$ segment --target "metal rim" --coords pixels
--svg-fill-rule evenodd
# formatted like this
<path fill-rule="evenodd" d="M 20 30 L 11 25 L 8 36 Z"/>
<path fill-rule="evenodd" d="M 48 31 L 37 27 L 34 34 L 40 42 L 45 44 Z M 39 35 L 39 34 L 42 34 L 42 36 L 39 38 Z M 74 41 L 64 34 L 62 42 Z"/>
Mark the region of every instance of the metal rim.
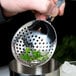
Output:
<path fill-rule="evenodd" d="M 24 27 L 26 26 L 27 27 L 31 25 L 34 21 L 38 21 L 37 20 L 33 20 L 33 21 L 28 22 L 19 28 L 15 34 L 12 39 L 11 46 L 12 51 L 13 55 L 17 61 L 18 61 L 22 64 L 26 66 L 31 67 L 27 64 L 26 64 L 18 59 L 14 50 L 15 50 L 13 47 L 13 42 L 14 38 L 19 31 Z M 54 30 L 55 36 L 56 37 L 54 41 L 53 40 L 53 44 L 55 42 L 57 46 L 57 34 L 55 29 L 51 23 L 47 21 L 43 21 L 49 24 L 52 28 Z M 38 65 L 36 66 L 40 66 L 44 64 L 50 60 L 52 56 L 51 57 L 50 55 L 49 60 L 48 58 L 45 62 Z M 53 51 L 53 54 L 52 55 L 55 53 Z M 56 50 L 56 45 L 55 48 Z M 54 51 L 55 51 L 55 50 L 54 49 Z"/>

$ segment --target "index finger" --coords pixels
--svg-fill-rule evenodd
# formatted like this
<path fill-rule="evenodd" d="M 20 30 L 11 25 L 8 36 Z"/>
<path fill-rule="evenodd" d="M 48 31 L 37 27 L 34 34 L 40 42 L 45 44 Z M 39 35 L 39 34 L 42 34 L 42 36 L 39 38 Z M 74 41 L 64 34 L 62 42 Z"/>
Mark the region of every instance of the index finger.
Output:
<path fill-rule="evenodd" d="M 60 7 L 59 10 L 59 14 L 60 16 L 64 14 L 65 5 L 65 1 Z"/>

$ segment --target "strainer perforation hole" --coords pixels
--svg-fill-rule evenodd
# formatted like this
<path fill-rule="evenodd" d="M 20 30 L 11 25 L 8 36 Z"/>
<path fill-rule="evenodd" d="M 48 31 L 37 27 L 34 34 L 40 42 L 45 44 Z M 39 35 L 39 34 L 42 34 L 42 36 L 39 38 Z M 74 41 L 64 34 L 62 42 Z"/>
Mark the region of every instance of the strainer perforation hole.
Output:
<path fill-rule="evenodd" d="M 39 39 L 41 38 L 39 37 L 38 37 Z"/>
<path fill-rule="evenodd" d="M 50 45 L 52 42 L 49 42 Z"/>
<path fill-rule="evenodd" d="M 35 40 L 34 38 L 33 41 Z"/>
<path fill-rule="evenodd" d="M 20 52 L 19 55 L 20 57 Z"/>
<path fill-rule="evenodd" d="M 47 49 L 46 50 L 47 52 Z"/>
<path fill-rule="evenodd" d="M 29 33 L 32 34 L 32 32 Z"/>
<path fill-rule="evenodd" d="M 20 31 L 19 34 L 21 33 Z"/>
<path fill-rule="evenodd" d="M 45 44 L 43 41 L 43 46 Z"/>
<path fill-rule="evenodd" d="M 35 47 L 38 48 L 38 46 Z"/>
<path fill-rule="evenodd" d="M 21 48 L 18 49 L 21 50 Z"/>
<path fill-rule="evenodd" d="M 13 41 L 16 42 L 16 40 Z"/>
<path fill-rule="evenodd" d="M 52 55 L 52 52 L 51 53 Z"/>
<path fill-rule="evenodd" d="M 16 44 L 17 46 L 19 45 L 17 44 Z"/>
<path fill-rule="evenodd" d="M 19 34 L 16 35 L 19 36 Z"/>
<path fill-rule="evenodd" d="M 16 51 L 19 52 L 19 50 Z"/>
<path fill-rule="evenodd" d="M 48 46 L 45 47 L 48 48 Z"/>
<path fill-rule="evenodd" d="M 33 36 L 34 35 L 30 36 L 33 37 Z"/>
<path fill-rule="evenodd" d="M 20 30 L 23 31 L 23 30 L 24 29 Z"/>
<path fill-rule="evenodd" d="M 50 49 L 53 50 L 53 49 L 54 48 Z"/>
<path fill-rule="evenodd" d="M 28 32 L 27 29 L 26 32 Z"/>
<path fill-rule="evenodd" d="M 25 28 L 24 28 L 25 30 L 27 29 Z"/>
<path fill-rule="evenodd" d="M 19 58 L 18 54 L 17 57 L 18 58 Z"/>
<path fill-rule="evenodd" d="M 22 36 L 21 34 L 20 37 Z"/>
<path fill-rule="evenodd" d="M 29 41 L 31 42 L 31 38 Z"/>
<path fill-rule="evenodd" d="M 21 44 L 18 45 L 21 46 Z"/>
<path fill-rule="evenodd" d="M 38 43 L 38 40 L 37 41 Z"/>
<path fill-rule="evenodd" d="M 37 35 L 34 36 L 37 37 Z"/>
<path fill-rule="evenodd" d="M 23 53 L 23 51 L 19 52 L 22 53 Z"/>
<path fill-rule="evenodd" d="M 48 42 L 45 43 L 48 44 Z"/>
<path fill-rule="evenodd" d="M 17 39 L 17 37 L 14 38 Z"/>
<path fill-rule="evenodd" d="M 25 35 L 30 35 L 28 33 Z"/>
<path fill-rule="evenodd" d="M 41 44 L 41 42 L 38 43 Z"/>
<path fill-rule="evenodd" d="M 52 46 L 49 46 L 50 49 Z"/>
<path fill-rule="evenodd" d="M 42 51 L 44 51 L 43 48 Z"/>
<path fill-rule="evenodd" d="M 22 46 L 24 47 L 24 43 Z"/>
<path fill-rule="evenodd" d="M 19 42 L 22 43 L 22 41 Z"/>
<path fill-rule="evenodd" d="M 23 37 L 26 39 L 26 38 L 25 34 Z"/>
<path fill-rule="evenodd" d="M 17 39 L 16 42 L 19 42 Z"/>
<path fill-rule="evenodd" d="M 34 43 L 35 45 L 37 44 L 35 43 Z"/>
<path fill-rule="evenodd" d="M 24 38 L 21 39 L 24 40 Z"/>
<path fill-rule="evenodd" d="M 24 47 L 23 50 L 24 51 L 25 51 Z"/>
<path fill-rule="evenodd" d="M 27 37 L 30 38 L 30 36 Z"/>
<path fill-rule="evenodd" d="M 18 49 L 18 47 L 15 48 Z"/>
<path fill-rule="evenodd" d="M 25 34 L 23 31 L 23 36 Z"/>
<path fill-rule="evenodd" d="M 43 41 L 43 39 L 40 40 Z"/>

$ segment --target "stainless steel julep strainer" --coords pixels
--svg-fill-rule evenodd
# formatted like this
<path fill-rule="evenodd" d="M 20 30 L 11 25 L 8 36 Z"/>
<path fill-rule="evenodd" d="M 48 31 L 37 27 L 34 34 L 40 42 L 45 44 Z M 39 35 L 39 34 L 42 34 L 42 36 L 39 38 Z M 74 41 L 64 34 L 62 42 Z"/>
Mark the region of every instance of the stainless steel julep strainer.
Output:
<path fill-rule="evenodd" d="M 56 48 L 57 42 L 57 35 L 55 29 L 50 22 L 46 21 L 38 20 L 35 20 L 31 21 L 25 24 L 19 28 L 15 34 L 12 40 L 11 46 L 12 48 L 12 52 L 16 60 L 18 61 L 23 65 L 30 67 L 40 66 L 46 63 L 50 60 L 53 55 Z"/>

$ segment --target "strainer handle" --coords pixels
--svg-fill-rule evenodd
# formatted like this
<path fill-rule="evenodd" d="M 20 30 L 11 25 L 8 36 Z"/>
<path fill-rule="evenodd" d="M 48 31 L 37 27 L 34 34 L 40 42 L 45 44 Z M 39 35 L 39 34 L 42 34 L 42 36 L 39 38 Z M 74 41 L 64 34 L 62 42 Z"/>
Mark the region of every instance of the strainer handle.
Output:
<path fill-rule="evenodd" d="M 59 8 L 62 4 L 63 2 L 64 4 L 65 0 L 58 0 L 56 4 L 57 7 Z M 55 16 L 53 17 L 50 15 L 47 20 L 50 21 L 51 19 L 51 22 L 54 20 Z"/>
<path fill-rule="evenodd" d="M 66 2 L 64 1 L 66 0 L 58 0 L 56 4 L 58 8 L 62 5 L 62 3 Z"/>

